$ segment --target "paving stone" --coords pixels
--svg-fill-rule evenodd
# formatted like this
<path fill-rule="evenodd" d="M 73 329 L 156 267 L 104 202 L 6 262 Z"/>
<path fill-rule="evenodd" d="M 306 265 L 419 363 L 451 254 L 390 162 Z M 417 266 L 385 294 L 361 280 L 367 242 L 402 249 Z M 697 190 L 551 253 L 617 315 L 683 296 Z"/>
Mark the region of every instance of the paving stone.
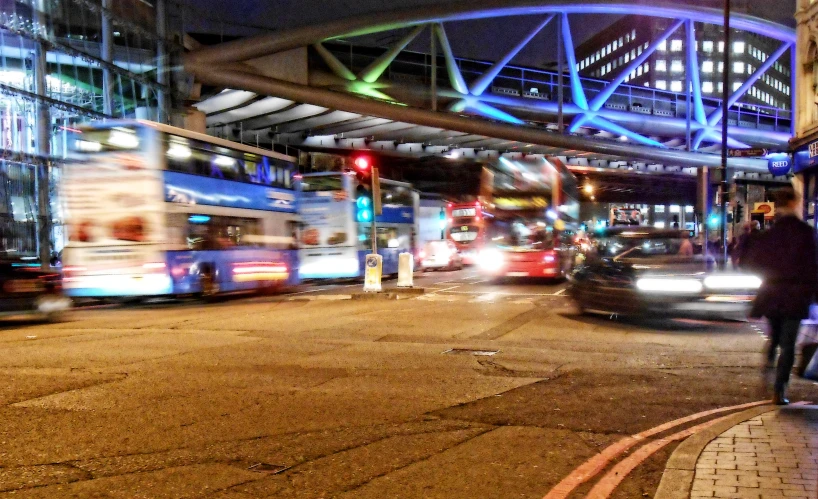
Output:
<path fill-rule="evenodd" d="M 791 497 L 809 499 L 818 499 L 818 409 L 785 409 L 766 413 L 740 424 L 724 433 L 709 443 L 702 452 L 696 466 L 696 472 L 690 497 L 703 497 L 755 499 Z"/>

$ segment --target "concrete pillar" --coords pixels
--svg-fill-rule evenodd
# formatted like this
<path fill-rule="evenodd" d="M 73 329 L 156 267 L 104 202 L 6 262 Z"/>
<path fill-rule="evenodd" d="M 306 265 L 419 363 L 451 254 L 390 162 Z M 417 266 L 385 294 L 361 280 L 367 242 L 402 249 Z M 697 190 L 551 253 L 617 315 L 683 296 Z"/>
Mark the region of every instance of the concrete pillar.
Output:
<path fill-rule="evenodd" d="M 38 242 L 40 262 L 43 268 L 50 268 L 51 238 L 50 186 L 50 160 L 51 150 L 50 146 L 51 130 L 50 108 L 48 104 L 39 100 L 36 104 L 36 116 L 35 120 L 36 136 L 35 143 L 36 153 L 41 159 L 37 166 L 36 177 L 38 216 Z M 47 97 L 47 47 L 42 43 L 38 43 L 33 54 L 35 91 L 38 96 Z M 34 22 L 38 25 L 44 25 L 45 20 L 42 14 L 44 8 L 43 1 L 35 3 Z"/>
<path fill-rule="evenodd" d="M 101 25 L 102 44 L 101 45 L 101 56 L 104 61 L 108 63 L 113 63 L 113 48 L 114 46 L 112 21 L 109 14 L 109 10 L 112 6 L 113 0 L 102 0 Z M 106 67 L 103 67 L 103 111 L 106 115 L 113 116 L 114 77 L 113 72 Z"/>
<path fill-rule="evenodd" d="M 158 121 L 166 123 L 170 121 L 168 96 L 165 90 L 169 84 L 169 67 L 168 54 L 166 41 L 167 33 L 166 10 L 166 0 L 157 0 L 155 5 L 156 21 L 156 29 L 159 40 L 157 44 L 157 82 L 165 87 L 159 89 L 157 93 Z"/>

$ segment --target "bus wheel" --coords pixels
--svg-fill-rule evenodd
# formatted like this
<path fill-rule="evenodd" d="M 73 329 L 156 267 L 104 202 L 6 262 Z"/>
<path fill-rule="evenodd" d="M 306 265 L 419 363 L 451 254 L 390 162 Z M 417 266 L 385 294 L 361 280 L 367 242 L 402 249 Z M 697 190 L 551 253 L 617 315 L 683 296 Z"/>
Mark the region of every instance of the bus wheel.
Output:
<path fill-rule="evenodd" d="M 200 290 L 200 297 L 206 300 L 211 300 L 220 293 L 220 289 L 219 284 L 210 270 L 201 274 L 199 278 Z"/>

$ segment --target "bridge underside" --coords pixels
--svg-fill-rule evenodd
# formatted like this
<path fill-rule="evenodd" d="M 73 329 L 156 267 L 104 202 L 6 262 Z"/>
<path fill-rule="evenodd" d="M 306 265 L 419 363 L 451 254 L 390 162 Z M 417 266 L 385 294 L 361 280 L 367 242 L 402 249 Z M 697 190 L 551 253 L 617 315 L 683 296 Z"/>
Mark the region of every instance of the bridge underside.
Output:
<path fill-rule="evenodd" d="M 725 110 L 720 100 L 705 99 L 695 89 L 688 95 L 624 85 L 625 75 L 610 82 L 584 79 L 577 74 L 568 20 L 568 4 L 556 3 L 538 7 L 543 20 L 498 62 L 460 60 L 454 56 L 439 13 L 436 17 L 415 13 L 396 14 L 395 22 L 384 27 L 373 20 L 340 21 L 326 27 L 308 28 L 243 40 L 192 52 L 184 66 L 211 93 L 195 106 L 206 115 L 208 132 L 244 142 L 266 146 L 274 143 L 324 150 L 371 150 L 395 156 L 477 160 L 506 155 L 558 156 L 575 168 L 693 175 L 699 166 L 719 166 L 720 122 L 726 114 L 729 128 L 727 142 L 732 147 L 760 147 L 785 150 L 791 121 L 773 110 L 749 110 L 738 102 L 746 88 L 737 90 Z M 564 72 L 549 72 L 522 67 L 523 79 L 515 89 L 500 85 L 522 69 L 509 65 L 515 54 L 550 22 L 559 23 L 567 59 Z M 336 39 L 363 31 L 393 31 L 394 44 L 369 51 L 367 56 L 345 61 L 344 54 L 356 50 L 354 45 Z M 707 8 L 681 11 L 665 7 L 664 15 L 678 19 L 673 29 L 683 27 L 691 38 L 696 20 L 718 21 Z M 442 55 L 433 59 L 426 54 L 406 49 L 428 25 L 433 52 L 439 44 Z M 765 159 L 731 159 L 731 167 L 761 177 L 767 168 Z M 782 42 L 777 58 L 789 50 L 792 42 L 787 28 L 775 27 Z M 478 8 L 447 11 L 449 18 L 483 13 Z M 505 14 L 517 4 L 530 2 L 503 2 Z M 648 48 L 635 64 L 641 64 L 655 47 Z M 747 29 L 761 29 L 742 18 Z M 694 50 L 688 56 L 696 69 Z"/>

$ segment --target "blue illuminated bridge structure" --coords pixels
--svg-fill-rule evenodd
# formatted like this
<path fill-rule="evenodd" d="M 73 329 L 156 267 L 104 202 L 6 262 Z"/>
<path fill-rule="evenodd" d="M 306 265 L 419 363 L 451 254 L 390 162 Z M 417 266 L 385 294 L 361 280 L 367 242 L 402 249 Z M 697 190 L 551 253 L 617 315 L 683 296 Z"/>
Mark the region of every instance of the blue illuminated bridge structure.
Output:
<path fill-rule="evenodd" d="M 730 95 L 726 108 L 722 100 L 702 97 L 695 30 L 704 25 L 723 25 L 721 10 L 658 2 L 636 4 L 632 2 L 481 0 L 350 18 L 244 38 L 194 50 L 186 55 L 185 70 L 208 90 L 196 107 L 205 114 L 209 133 L 260 145 L 280 144 L 334 150 L 374 150 L 407 157 L 437 155 L 452 158 L 487 158 L 507 154 L 556 156 L 577 167 L 695 174 L 697 167 L 720 165 L 721 121 L 727 119 L 729 148 L 762 148 L 785 151 L 793 128 L 791 111 L 742 102 L 749 89 L 782 58 L 789 57 L 795 74 L 794 29 L 740 13 L 730 17 L 733 29 L 766 37 L 779 47 Z M 596 15 L 637 15 L 667 19 L 667 30 L 654 35 L 652 42 L 608 81 L 579 76 L 572 26 L 585 22 L 598 22 Z M 685 37 L 686 92 L 673 92 L 626 84 L 625 79 L 673 35 Z M 563 73 L 513 65 L 514 59 L 539 33 L 561 33 L 548 39 L 553 52 L 562 51 Z M 474 43 L 491 43 L 503 53 L 494 61 L 458 58 L 447 34 L 471 29 Z M 730 158 L 730 165 L 745 174 L 757 175 L 768 170 L 764 158 Z M 530 27 L 507 30 L 503 37 L 482 40 L 478 27 L 494 22 Z"/>

